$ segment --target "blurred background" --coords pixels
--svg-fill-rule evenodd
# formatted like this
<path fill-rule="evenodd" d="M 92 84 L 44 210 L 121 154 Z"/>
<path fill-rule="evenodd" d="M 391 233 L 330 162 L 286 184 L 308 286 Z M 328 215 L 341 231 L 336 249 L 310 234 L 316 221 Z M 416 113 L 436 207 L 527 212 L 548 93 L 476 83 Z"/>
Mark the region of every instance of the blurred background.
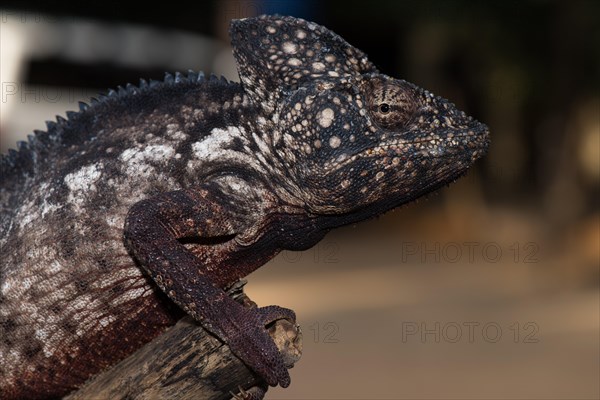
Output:
<path fill-rule="evenodd" d="M 444 97 L 491 128 L 492 142 L 489 155 L 478 163 L 465 178 L 427 198 L 374 220 L 330 233 L 318 246 L 303 253 L 285 252 L 249 277 L 248 294 L 260 305 L 277 304 L 295 309 L 304 332 L 304 356 L 291 372 L 293 384 L 287 389 L 270 389 L 268 399 L 596 399 L 600 397 L 600 249 L 599 189 L 600 173 L 600 1 L 469 2 L 445 1 L 219 1 L 137 7 L 108 2 L 82 2 L 76 5 L 6 1 L 0 7 L 0 149 L 3 154 L 35 129 L 45 129 L 44 121 L 72 109 L 98 92 L 144 78 L 162 79 L 164 71 L 202 70 L 238 79 L 227 36 L 228 20 L 268 13 L 298 16 L 322 24 L 365 52 L 384 74 L 407 80 Z"/>

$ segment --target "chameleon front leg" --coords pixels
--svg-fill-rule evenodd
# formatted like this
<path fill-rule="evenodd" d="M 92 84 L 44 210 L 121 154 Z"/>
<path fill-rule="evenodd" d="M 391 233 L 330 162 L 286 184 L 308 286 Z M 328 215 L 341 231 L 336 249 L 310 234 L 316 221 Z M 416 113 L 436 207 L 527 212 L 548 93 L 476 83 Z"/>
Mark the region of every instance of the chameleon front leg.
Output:
<path fill-rule="evenodd" d="M 126 244 L 130 251 L 161 289 L 177 304 L 206 328 L 227 344 L 235 354 L 272 386 L 279 385 L 286 388 L 290 382 L 289 374 L 279 353 L 265 327 L 276 320 L 284 318 L 295 323 L 295 315 L 293 311 L 276 306 L 248 309 L 233 301 L 217 283 L 224 281 L 223 275 L 230 271 L 232 276 L 237 276 L 236 265 L 222 265 L 236 259 L 234 252 L 246 253 L 247 247 L 243 248 L 235 242 L 236 235 L 242 235 L 249 213 L 242 207 L 234 209 L 224 205 L 232 203 L 219 185 L 208 183 L 198 188 L 166 193 L 137 203 L 131 208 L 126 219 L 124 234 Z M 225 237 L 228 243 L 220 244 L 221 253 L 213 251 L 210 257 L 196 256 L 177 239 L 187 238 L 214 238 Z M 243 199 L 236 198 L 242 204 Z"/>

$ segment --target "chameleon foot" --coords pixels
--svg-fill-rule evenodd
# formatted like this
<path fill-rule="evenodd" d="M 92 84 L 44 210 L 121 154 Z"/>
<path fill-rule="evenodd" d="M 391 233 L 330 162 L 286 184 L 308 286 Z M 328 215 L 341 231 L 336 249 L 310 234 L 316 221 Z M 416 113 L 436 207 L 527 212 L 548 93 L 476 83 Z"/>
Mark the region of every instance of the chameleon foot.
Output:
<path fill-rule="evenodd" d="M 268 306 L 263 308 L 245 309 L 242 317 L 236 320 L 242 322 L 240 330 L 229 335 L 228 343 L 232 351 L 255 372 L 265 380 L 268 385 L 286 387 L 290 385 L 290 377 L 282 357 L 268 332 L 267 325 L 279 319 L 286 319 L 295 324 L 295 313 L 291 310 L 276 306 Z"/>

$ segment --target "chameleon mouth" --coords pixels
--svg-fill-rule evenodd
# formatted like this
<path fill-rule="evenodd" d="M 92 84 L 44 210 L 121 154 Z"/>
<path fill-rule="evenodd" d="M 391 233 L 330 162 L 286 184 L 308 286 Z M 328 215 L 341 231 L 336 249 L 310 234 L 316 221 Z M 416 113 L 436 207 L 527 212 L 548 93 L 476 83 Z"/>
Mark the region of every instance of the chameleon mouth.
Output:
<path fill-rule="evenodd" d="M 472 163 L 486 154 L 490 144 L 489 129 L 485 124 L 474 121 L 472 125 L 466 129 L 458 132 L 454 130 L 443 131 L 439 134 L 412 139 L 405 139 L 401 138 L 375 146 L 362 151 L 332 165 L 329 173 L 343 168 L 359 159 L 385 157 L 398 158 L 404 160 L 416 157 L 421 158 L 442 158 L 457 157 L 462 161 L 468 160 Z"/>
<path fill-rule="evenodd" d="M 471 163 L 480 158 L 487 153 L 490 143 L 489 128 L 484 124 L 469 118 L 469 125 L 459 130 L 447 128 L 438 132 L 434 135 L 407 141 L 415 153 L 425 157 L 436 158 L 456 157 L 458 161 L 469 159 Z"/>
<path fill-rule="evenodd" d="M 481 134 L 470 131 L 453 135 L 445 139 L 437 138 L 425 138 L 414 140 L 407 140 L 401 139 L 377 145 L 373 148 L 369 148 L 351 156 L 344 156 L 344 158 L 326 166 L 327 174 L 333 173 L 346 167 L 351 164 L 361 160 L 378 158 L 382 160 L 386 158 L 397 159 L 399 164 L 408 160 L 436 158 L 440 159 L 457 158 L 457 161 L 464 162 L 471 164 L 486 154 L 490 142 L 487 127 L 482 124 Z"/>

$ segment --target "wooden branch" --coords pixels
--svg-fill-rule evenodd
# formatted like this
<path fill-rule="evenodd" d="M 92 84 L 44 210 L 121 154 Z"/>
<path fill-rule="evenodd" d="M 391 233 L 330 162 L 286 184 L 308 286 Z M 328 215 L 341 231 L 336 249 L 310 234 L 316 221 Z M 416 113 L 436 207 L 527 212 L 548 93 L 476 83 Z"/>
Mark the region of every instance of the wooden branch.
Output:
<path fill-rule="evenodd" d="M 264 381 L 258 377 L 230 351 L 228 347 L 205 330 L 190 317 L 185 317 L 163 334 L 152 341 L 124 360 L 93 378 L 77 391 L 65 398 L 71 400 L 95 398 L 126 399 L 231 399 L 233 393 L 239 393 L 240 388 L 247 390 L 253 387 L 266 388 Z M 300 359 L 302 348 L 302 335 L 299 327 L 286 320 L 278 320 L 269 328 L 269 332 L 281 353 L 289 369 Z M 229 292 L 232 297 L 247 307 L 257 306 L 243 293 L 244 282 L 239 282 Z"/>

